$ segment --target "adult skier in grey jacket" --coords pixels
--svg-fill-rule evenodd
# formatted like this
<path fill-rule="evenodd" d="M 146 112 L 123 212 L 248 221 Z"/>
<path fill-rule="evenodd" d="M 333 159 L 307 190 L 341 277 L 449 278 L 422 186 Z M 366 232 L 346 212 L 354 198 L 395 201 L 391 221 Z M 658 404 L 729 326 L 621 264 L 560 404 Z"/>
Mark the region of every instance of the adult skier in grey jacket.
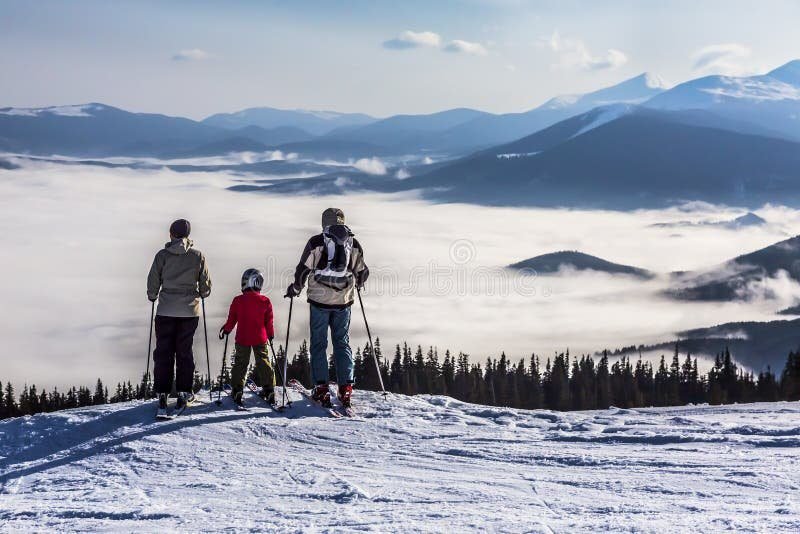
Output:
<path fill-rule="evenodd" d="M 178 219 L 170 227 L 170 240 L 155 256 L 147 280 L 147 294 L 150 301 L 158 300 L 158 307 L 155 319 L 156 347 L 153 354 L 154 364 L 154 388 L 159 397 L 159 411 L 167 409 L 167 398 L 173 387 L 179 392 L 178 408 L 183 407 L 193 396 L 193 380 L 195 365 L 192 348 L 194 334 L 199 322 L 200 310 L 200 299 L 208 297 L 211 291 L 211 282 L 204 255 L 193 246 L 193 242 L 188 237 L 192 228 L 188 220 Z"/>
<path fill-rule="evenodd" d="M 312 237 L 308 240 L 295 271 L 294 282 L 287 288 L 286 297 L 297 297 L 308 282 L 307 294 L 310 307 L 310 350 L 314 398 L 324 405 L 330 405 L 330 395 L 327 385 L 328 378 L 327 335 L 330 328 L 332 340 L 340 399 L 343 405 L 349 406 L 354 380 L 354 362 L 349 340 L 349 330 L 351 311 L 356 287 L 363 287 L 369 275 L 361 245 L 353 236 L 352 231 L 346 226 L 344 213 L 338 208 L 327 208 L 322 215 L 323 232 Z"/>

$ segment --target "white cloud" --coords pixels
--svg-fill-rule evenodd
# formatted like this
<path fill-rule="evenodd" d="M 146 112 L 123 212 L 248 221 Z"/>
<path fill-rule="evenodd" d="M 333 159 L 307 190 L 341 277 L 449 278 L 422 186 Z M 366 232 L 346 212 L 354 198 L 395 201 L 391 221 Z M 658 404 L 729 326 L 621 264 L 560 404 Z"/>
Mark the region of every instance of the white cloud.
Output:
<path fill-rule="evenodd" d="M 193 49 L 185 49 L 173 54 L 172 59 L 174 61 L 200 61 L 209 59 L 212 56 L 207 52 L 200 49 L 195 48 Z"/>
<path fill-rule="evenodd" d="M 596 70 L 612 69 L 620 67 L 628 62 L 628 58 L 625 53 L 617 49 L 608 49 L 605 54 L 597 55 L 592 54 L 582 40 L 561 37 L 558 31 L 554 31 L 550 37 L 543 40 L 543 44 L 558 56 L 558 62 L 556 66 L 569 69 Z"/>
<path fill-rule="evenodd" d="M 385 166 L 381 160 L 375 157 L 371 158 L 363 158 L 356 161 L 352 166 L 357 169 L 367 174 L 380 175 L 385 175 L 387 171 Z"/>
<path fill-rule="evenodd" d="M 402 168 L 396 171 L 395 176 L 397 179 L 402 180 L 409 178 L 411 175 L 406 169 Z"/>
<path fill-rule="evenodd" d="M 444 51 L 454 53 L 461 53 L 479 56 L 486 56 L 488 53 L 485 47 L 479 43 L 470 42 L 457 39 L 449 42 L 443 49 Z"/>
<path fill-rule="evenodd" d="M 401 33 L 395 38 L 388 40 L 383 43 L 384 48 L 396 50 L 403 50 L 422 47 L 434 47 L 438 48 L 441 44 L 441 36 L 436 33 L 428 31 L 418 32 L 408 30 Z"/>
<path fill-rule="evenodd" d="M 691 56 L 693 63 L 692 67 L 695 71 L 704 72 L 711 72 L 731 76 L 742 76 L 752 73 L 752 69 L 748 68 L 746 64 L 752 53 L 751 49 L 743 45 L 736 43 L 725 43 L 706 46 L 695 51 Z"/>
<path fill-rule="evenodd" d="M 392 50 L 405 50 L 424 47 L 437 48 L 446 52 L 455 53 L 460 53 L 478 56 L 486 56 L 488 53 L 487 49 L 480 43 L 467 41 L 459 39 L 455 39 L 443 44 L 441 36 L 437 33 L 428 31 L 418 32 L 407 30 L 401 33 L 396 37 L 383 42 L 383 47 Z"/>

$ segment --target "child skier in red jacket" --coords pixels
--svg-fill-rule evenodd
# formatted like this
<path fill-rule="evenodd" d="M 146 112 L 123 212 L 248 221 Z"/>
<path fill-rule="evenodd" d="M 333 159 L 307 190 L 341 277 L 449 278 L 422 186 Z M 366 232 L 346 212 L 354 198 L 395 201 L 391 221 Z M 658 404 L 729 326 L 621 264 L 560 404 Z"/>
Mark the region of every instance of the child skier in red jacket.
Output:
<path fill-rule="evenodd" d="M 220 339 L 227 335 L 236 327 L 235 352 L 231 378 L 232 396 L 234 403 L 240 407 L 244 406 L 243 395 L 251 348 L 255 356 L 255 371 L 262 388 L 260 395 L 270 403 L 274 403 L 275 373 L 269 361 L 267 343 L 274 338 L 273 311 L 270 299 L 260 293 L 264 282 L 263 276 L 257 269 L 248 269 L 243 274 L 241 283 L 242 287 L 242 294 L 234 298 L 231 304 L 227 321 L 220 330 Z"/>

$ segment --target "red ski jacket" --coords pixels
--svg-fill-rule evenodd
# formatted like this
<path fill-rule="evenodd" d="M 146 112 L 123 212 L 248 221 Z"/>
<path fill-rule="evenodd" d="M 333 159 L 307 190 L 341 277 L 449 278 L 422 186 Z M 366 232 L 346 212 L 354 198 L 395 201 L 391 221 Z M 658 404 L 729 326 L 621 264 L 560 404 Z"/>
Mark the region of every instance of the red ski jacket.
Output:
<path fill-rule="evenodd" d="M 227 321 L 223 327 L 225 333 L 230 333 L 238 323 L 235 341 L 239 345 L 251 346 L 264 344 L 275 335 L 273 323 L 273 310 L 272 305 L 268 297 L 254 291 L 247 291 L 234 298 L 231 304 Z"/>

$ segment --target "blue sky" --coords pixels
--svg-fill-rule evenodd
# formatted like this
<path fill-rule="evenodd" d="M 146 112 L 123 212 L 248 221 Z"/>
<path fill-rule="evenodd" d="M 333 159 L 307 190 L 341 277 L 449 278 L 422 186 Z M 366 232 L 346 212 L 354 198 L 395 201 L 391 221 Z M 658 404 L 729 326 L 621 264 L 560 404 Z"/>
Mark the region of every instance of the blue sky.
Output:
<path fill-rule="evenodd" d="M 800 56 L 799 2 L 775 0 L 759 2 L 728 0 L 637 2 L 487 0 L 375 2 L 357 1 L 261 1 L 189 2 L 21 1 L 0 0 L 0 106 L 37 106 L 97 101 L 129 109 L 201 118 L 215 112 L 255 106 L 359 111 L 381 116 L 397 113 L 419 113 L 464 106 L 499 112 L 527 110 L 558 94 L 589 91 L 649 70 L 672 84 L 709 73 L 745 74 L 765 71 Z"/>

